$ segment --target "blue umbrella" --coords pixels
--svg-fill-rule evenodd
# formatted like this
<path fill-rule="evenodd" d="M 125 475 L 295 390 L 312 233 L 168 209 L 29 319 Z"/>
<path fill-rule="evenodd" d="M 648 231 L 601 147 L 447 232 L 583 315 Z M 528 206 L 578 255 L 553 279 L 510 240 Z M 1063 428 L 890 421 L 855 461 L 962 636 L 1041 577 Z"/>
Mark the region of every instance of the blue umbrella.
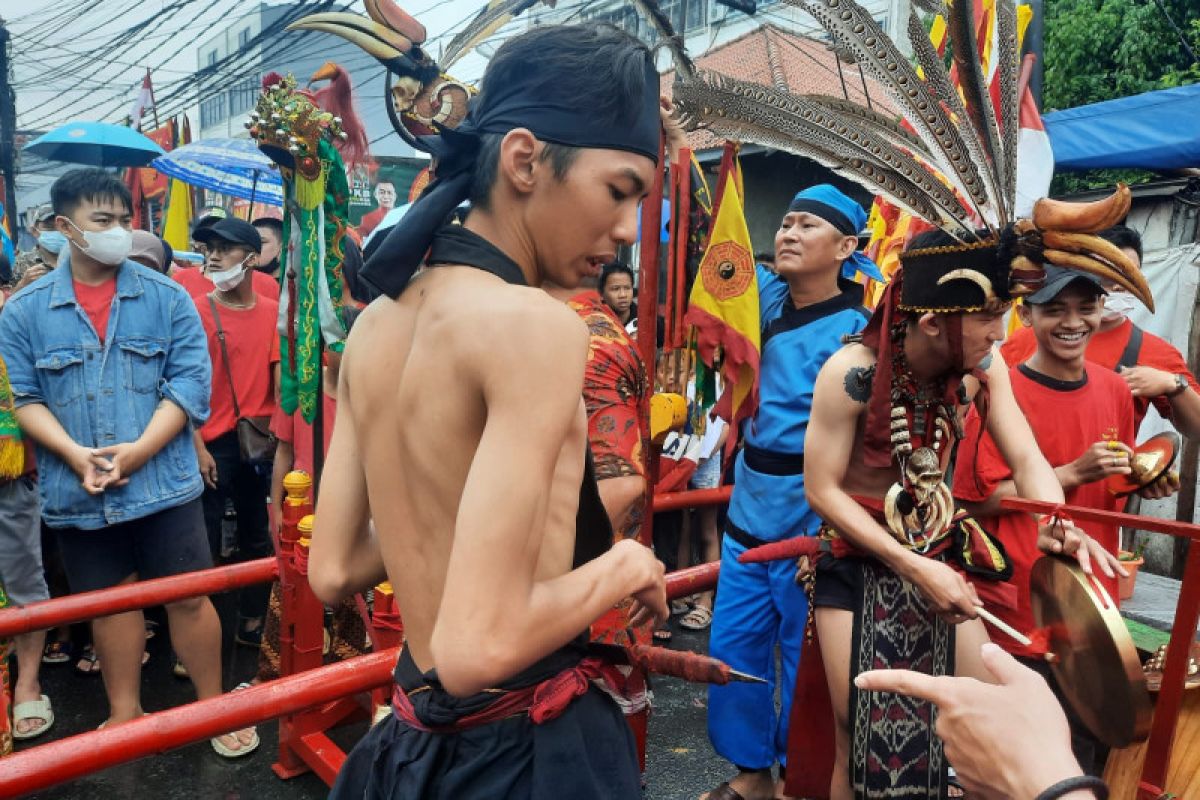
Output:
<path fill-rule="evenodd" d="M 165 152 L 158 144 L 134 129 L 124 126 L 105 123 L 80 121 L 66 124 L 43 135 L 22 148 L 47 159 L 103 167 L 141 167 Z"/>
<path fill-rule="evenodd" d="M 255 202 L 278 206 L 283 205 L 281 176 L 271 161 L 258 150 L 256 142 L 250 139 L 205 139 L 185 145 L 162 155 L 152 161 L 151 166 L 160 172 L 188 184 Z"/>

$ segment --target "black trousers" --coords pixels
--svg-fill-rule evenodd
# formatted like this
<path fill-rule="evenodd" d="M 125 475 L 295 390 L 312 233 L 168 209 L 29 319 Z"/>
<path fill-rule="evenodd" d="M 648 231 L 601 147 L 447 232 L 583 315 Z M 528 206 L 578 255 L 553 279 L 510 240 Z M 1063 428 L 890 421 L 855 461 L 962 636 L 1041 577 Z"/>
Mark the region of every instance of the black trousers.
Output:
<path fill-rule="evenodd" d="M 236 530 L 237 549 L 230 561 L 237 562 L 258 559 L 272 555 L 274 551 L 270 538 L 267 503 L 269 492 L 269 480 L 253 464 L 242 460 L 235 431 L 231 431 L 207 443 L 207 447 L 216 462 L 218 477 L 216 489 L 206 487 L 202 498 L 205 523 L 214 565 L 221 562 L 222 523 L 227 498 L 231 498 L 237 515 Z M 266 611 L 270 590 L 270 583 L 242 588 L 239 599 L 239 615 L 245 619 L 262 617 Z"/>

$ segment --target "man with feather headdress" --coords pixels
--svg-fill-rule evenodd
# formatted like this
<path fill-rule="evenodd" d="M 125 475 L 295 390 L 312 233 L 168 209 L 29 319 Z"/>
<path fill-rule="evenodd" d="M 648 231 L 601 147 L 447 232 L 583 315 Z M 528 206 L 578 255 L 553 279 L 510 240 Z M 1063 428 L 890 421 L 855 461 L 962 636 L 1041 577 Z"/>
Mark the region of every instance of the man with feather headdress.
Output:
<path fill-rule="evenodd" d="M 854 690 L 852 680 L 863 669 L 899 664 L 933 674 L 956 672 L 987 678 L 978 653 L 987 636 L 976 610 L 984 594 L 990 603 L 1013 600 L 999 588 L 1011 571 L 1002 548 L 970 518 L 956 513 L 943 475 L 961 430 L 962 407 L 974 403 L 1012 470 L 1021 496 L 1062 503 L 1063 491 L 1039 450 L 1011 390 L 1005 365 L 993 345 L 1004 337 L 1003 315 L 1012 299 L 1036 291 L 1044 280 L 1044 264 L 1068 266 L 1112 279 L 1152 303 L 1137 267 L 1090 233 L 1112 224 L 1129 208 L 1127 189 L 1088 207 L 1042 202 L 1031 220 L 1014 218 L 1017 141 L 1016 10 L 1012 0 L 990 3 L 992 17 L 976 13 L 972 0 L 919 5 L 946 13 L 955 72 L 952 78 L 917 14 L 910 17 L 909 36 L 921 74 L 854 0 L 788 0 L 817 17 L 835 42 L 889 91 L 906 124 L 848 101 L 800 95 L 704 74 L 676 86 L 674 96 L 685 120 L 724 136 L 776 146 L 838 169 L 937 229 L 909 243 L 898 270 L 860 338 L 831 357 L 818 376 L 805 444 L 805 481 L 809 505 L 824 519 L 825 550 L 810 582 L 817 640 L 805 648 L 793 707 L 787 792 L 797 796 L 868 797 L 946 797 L 947 765 L 932 726 L 931 708 L 901 697 Z M 1038 544 L 1044 551 L 1075 554 L 1086 570 L 1120 571 L 1114 556 L 1069 522 L 1055 526 L 1039 519 Z M 819 722 L 832 713 L 837 722 L 833 749 Z M 979 47 L 981 30 L 988 33 L 988 48 Z"/>

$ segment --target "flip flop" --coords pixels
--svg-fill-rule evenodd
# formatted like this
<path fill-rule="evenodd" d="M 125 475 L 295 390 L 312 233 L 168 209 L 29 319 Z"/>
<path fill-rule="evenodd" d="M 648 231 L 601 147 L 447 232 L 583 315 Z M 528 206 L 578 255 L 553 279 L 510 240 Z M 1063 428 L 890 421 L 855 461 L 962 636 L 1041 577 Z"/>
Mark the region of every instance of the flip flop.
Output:
<path fill-rule="evenodd" d="M 698 604 L 680 619 L 679 624 L 680 626 L 689 630 L 698 631 L 705 630 L 710 626 L 713 616 L 713 612 L 711 608 Z"/>
<path fill-rule="evenodd" d="M 705 796 L 705 800 L 746 800 L 743 795 L 733 789 L 728 782 L 722 782 Z"/>
<path fill-rule="evenodd" d="M 249 755 L 257 749 L 261 743 L 255 726 L 249 726 L 253 731 L 253 737 L 250 743 L 242 745 L 236 750 L 228 747 L 221 740 L 221 736 L 210 739 L 210 743 L 216 753 L 224 758 L 233 759 Z M 237 691 L 251 687 L 250 683 L 242 682 L 232 690 Z M 236 739 L 236 734 L 241 731 L 233 731 L 222 736 L 231 736 Z"/>
<path fill-rule="evenodd" d="M 46 643 L 42 658 L 42 663 L 47 664 L 60 664 L 70 662 L 73 650 L 70 642 L 60 641 L 54 641 Z"/>
<path fill-rule="evenodd" d="M 55 719 L 48 696 L 42 694 L 38 700 L 28 701 L 16 704 L 13 708 L 13 717 L 14 721 L 12 735 L 15 740 L 26 740 L 35 738 L 44 734 L 51 728 Z M 22 732 L 17 730 L 16 723 L 26 719 L 42 719 L 43 723 L 35 728 Z"/>
<path fill-rule="evenodd" d="M 99 676 L 101 671 L 99 660 L 92 645 L 87 645 L 82 651 L 78 660 L 74 666 L 74 671 L 80 675 L 90 677 Z"/>

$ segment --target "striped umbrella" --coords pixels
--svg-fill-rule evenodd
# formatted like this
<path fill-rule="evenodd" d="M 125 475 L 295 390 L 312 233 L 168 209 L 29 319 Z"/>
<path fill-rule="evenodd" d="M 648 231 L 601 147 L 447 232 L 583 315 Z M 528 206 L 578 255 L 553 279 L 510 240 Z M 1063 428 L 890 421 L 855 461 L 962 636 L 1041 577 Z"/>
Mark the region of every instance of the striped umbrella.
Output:
<path fill-rule="evenodd" d="M 162 173 L 194 186 L 207 189 L 254 202 L 279 206 L 283 205 L 282 180 L 278 170 L 268 158 L 259 151 L 253 139 L 202 139 L 180 147 L 153 160 L 150 166 Z"/>

